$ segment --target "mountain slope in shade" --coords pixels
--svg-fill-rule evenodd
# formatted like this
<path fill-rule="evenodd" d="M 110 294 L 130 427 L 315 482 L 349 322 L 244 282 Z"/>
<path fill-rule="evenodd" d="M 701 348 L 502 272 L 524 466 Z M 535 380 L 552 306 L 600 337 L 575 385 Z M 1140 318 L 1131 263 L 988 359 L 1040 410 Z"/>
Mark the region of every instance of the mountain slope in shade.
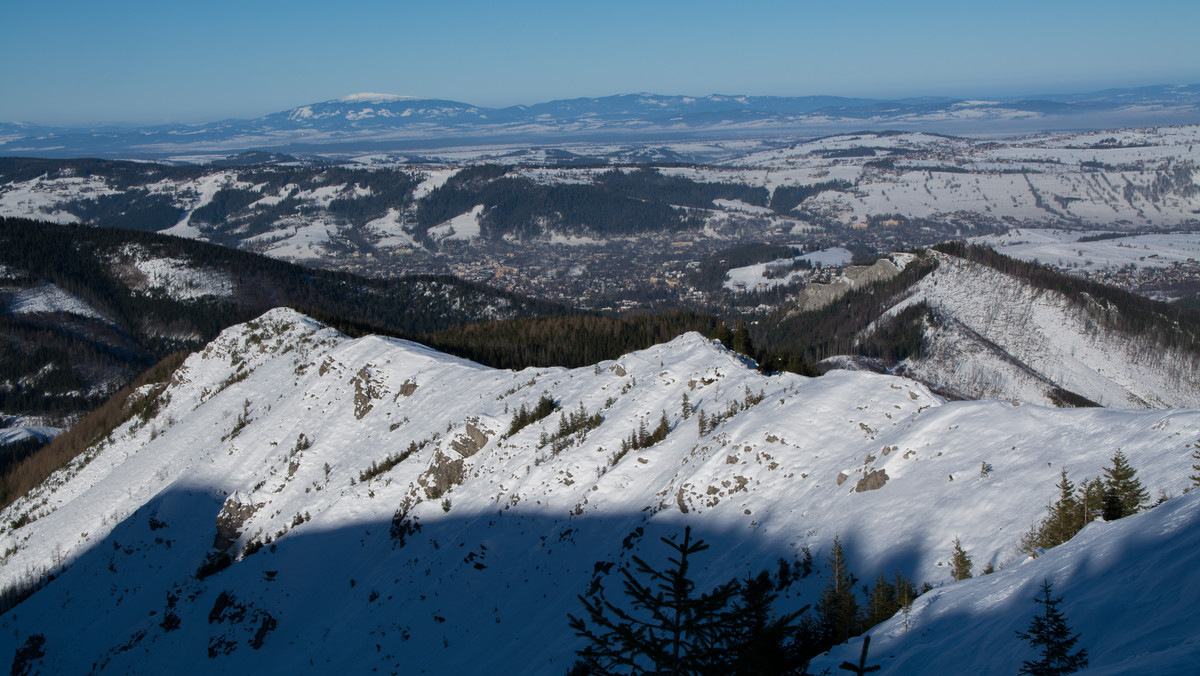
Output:
<path fill-rule="evenodd" d="M 992 575 L 948 585 L 918 598 L 906 619 L 901 614 L 871 631 L 869 664 L 881 666 L 880 674 L 940 673 L 1013 673 L 1023 660 L 1036 660 L 1038 652 L 1015 636 L 1017 631 L 1028 632 L 1031 619 L 1042 609 L 1032 599 L 1040 597 L 1042 581 L 1049 581 L 1070 629 L 1080 637 L 1074 649 L 1087 649 L 1090 665 L 1085 674 L 1193 673 L 1200 650 L 1200 639 L 1194 631 L 1196 571 L 1200 566 L 1200 550 L 1193 535 L 1200 526 L 1200 495 L 1193 493 L 1172 499 L 1150 511 L 1110 523 L 1094 522 L 1069 542 L 1046 552 L 1043 556 L 1015 564 Z M 813 661 L 811 674 L 839 674 L 841 661 L 858 661 L 863 643 L 860 637 Z"/>
<path fill-rule="evenodd" d="M 689 523 L 713 548 L 695 562 L 700 588 L 800 559 L 806 546 L 820 566 L 837 534 L 860 580 L 899 570 L 918 580 L 946 583 L 952 539 L 957 535 L 978 564 L 1018 564 L 1013 545 L 1043 510 L 1063 465 L 1078 479 L 1097 475 L 1119 446 L 1152 492 L 1178 493 L 1188 484 L 1188 444 L 1200 437 L 1200 411 L 1058 410 L 996 401 L 947 403 L 913 380 L 866 373 L 834 372 L 819 378 L 760 375 L 723 348 L 694 334 L 590 368 L 496 371 L 403 341 L 369 337 L 352 340 L 290 310 L 275 310 L 252 322 L 228 329 L 175 373 L 153 407 L 116 429 L 67 468 L 0 513 L 0 579 L 6 588 L 49 570 L 58 577 L 0 618 L 0 655 L 15 651 L 36 636 L 45 640 L 35 666 L 45 672 L 143 673 L 168 664 L 181 673 L 244 673 L 263 670 L 561 674 L 579 644 L 566 627 L 566 613 L 579 613 L 579 593 L 620 600 L 620 570 L 636 555 L 660 564 L 667 555 L 657 538 L 676 535 Z M 788 588 L 780 604 L 792 608 L 816 599 L 823 583 L 821 568 Z M 665 417 L 671 430 L 662 442 L 621 454 L 623 439 Z M 550 396 L 561 410 L 506 437 L 515 413 Z M 600 426 L 557 438 L 566 413 L 601 414 Z"/>

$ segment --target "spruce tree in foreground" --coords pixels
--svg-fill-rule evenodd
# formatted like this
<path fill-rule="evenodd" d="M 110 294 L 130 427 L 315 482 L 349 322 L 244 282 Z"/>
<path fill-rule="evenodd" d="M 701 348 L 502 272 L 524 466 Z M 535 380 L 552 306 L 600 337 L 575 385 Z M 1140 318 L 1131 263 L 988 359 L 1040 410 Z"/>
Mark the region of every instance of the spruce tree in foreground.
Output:
<path fill-rule="evenodd" d="M 750 577 L 740 583 L 739 592 L 731 607 L 722 614 L 723 635 L 719 642 L 724 644 L 725 664 L 720 666 L 717 673 L 762 676 L 770 674 L 804 674 L 807 664 L 797 627 L 797 619 L 808 607 L 780 616 L 774 616 L 772 606 L 777 596 L 770 575 L 764 570 L 758 576 Z"/>
<path fill-rule="evenodd" d="M 1088 666 L 1087 649 L 1071 652 L 1079 638 L 1079 634 L 1072 635 L 1064 616 L 1057 606 L 1062 602 L 1062 597 L 1051 598 L 1052 587 L 1048 580 L 1044 580 L 1041 598 L 1035 597 L 1034 601 L 1042 606 L 1042 610 L 1032 619 L 1026 632 L 1016 632 L 1018 637 L 1028 642 L 1041 653 L 1037 659 L 1024 661 L 1018 673 L 1036 676 L 1056 676 L 1073 673 Z"/>
<path fill-rule="evenodd" d="M 577 652 L 579 659 L 569 673 L 583 675 L 648 674 L 696 675 L 711 674 L 802 674 L 807 663 L 795 622 L 803 610 L 778 617 L 770 610 L 776 596 L 770 577 L 765 573 L 742 582 L 735 580 L 699 595 L 689 575 L 692 556 L 709 548 L 702 540 L 692 540 L 689 526 L 680 541 L 661 538 L 675 553 L 667 570 L 656 570 L 639 557 L 633 557 L 637 575 L 622 569 L 624 591 L 629 606 L 628 610 L 609 602 L 580 596 L 587 618 L 568 616 L 570 628 L 588 644 Z"/>
<path fill-rule="evenodd" d="M 711 638 L 718 630 L 719 610 L 727 604 L 735 592 L 731 585 L 721 587 L 706 595 L 697 595 L 689 575 L 690 557 L 709 548 L 703 541 L 692 541 L 690 527 L 685 529 L 682 542 L 661 538 L 677 555 L 669 559 L 672 568 L 662 571 L 656 570 L 638 556 L 633 558 L 638 574 L 646 579 L 645 583 L 626 569 L 621 569 L 625 593 L 632 608 L 628 611 L 608 602 L 579 596 L 594 630 L 582 619 L 569 615 L 569 624 L 576 634 L 589 640 L 588 645 L 578 653 L 584 668 L 580 673 L 597 674 L 642 673 L 649 670 L 672 674 L 696 673 L 716 657 Z"/>

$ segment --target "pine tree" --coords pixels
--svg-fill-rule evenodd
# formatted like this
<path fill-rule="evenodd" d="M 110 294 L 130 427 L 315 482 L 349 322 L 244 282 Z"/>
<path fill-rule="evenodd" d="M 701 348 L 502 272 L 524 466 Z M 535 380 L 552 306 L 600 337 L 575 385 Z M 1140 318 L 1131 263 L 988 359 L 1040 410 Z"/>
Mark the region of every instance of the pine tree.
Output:
<path fill-rule="evenodd" d="M 638 574 L 648 581 L 644 583 L 627 569 L 622 569 L 624 591 L 632 610 L 627 611 L 609 602 L 579 597 L 594 628 L 589 628 L 585 620 L 568 615 L 569 624 L 576 634 L 588 640 L 588 645 L 577 653 L 590 674 L 641 673 L 646 670 L 677 674 L 707 670 L 722 657 L 716 639 L 721 631 L 721 611 L 737 591 L 736 581 L 717 588 L 708 594 L 696 594 L 694 582 L 689 577 L 690 557 L 709 548 L 702 540 L 692 541 L 689 526 L 680 543 L 668 538 L 661 538 L 677 555 L 669 559 L 671 567 L 664 571 L 656 570 L 639 557 L 632 557 Z"/>
<path fill-rule="evenodd" d="M 952 578 L 956 581 L 960 581 L 972 577 L 972 560 L 962 547 L 959 539 L 957 536 L 954 541 L 954 548 L 951 560 L 953 568 L 951 574 Z"/>
<path fill-rule="evenodd" d="M 1024 661 L 1019 673 L 1035 676 L 1056 676 L 1073 673 L 1088 666 L 1087 649 L 1071 652 L 1078 640 L 1079 634 L 1072 635 L 1064 616 L 1057 606 L 1062 602 L 1062 597 L 1051 598 L 1052 585 L 1044 579 L 1041 598 L 1035 597 L 1034 601 L 1042 606 L 1042 610 L 1032 619 L 1026 632 L 1016 632 L 1018 637 L 1028 642 L 1035 648 L 1041 651 L 1038 659 Z"/>
<path fill-rule="evenodd" d="M 720 342 L 726 346 L 731 346 L 733 334 L 723 322 L 718 322 L 717 326 L 710 337 Z"/>
<path fill-rule="evenodd" d="M 892 617 L 900 605 L 897 600 L 897 588 L 881 573 L 875 582 L 868 597 L 866 612 L 864 619 L 864 626 L 872 627 Z"/>
<path fill-rule="evenodd" d="M 1048 547 L 1055 546 L 1071 539 L 1082 527 L 1082 517 L 1080 507 L 1075 495 L 1075 486 L 1069 479 L 1067 469 L 1063 467 L 1060 473 L 1060 481 L 1056 486 L 1059 490 L 1059 498 L 1051 507 L 1050 514 L 1046 522 L 1046 532 L 1042 547 Z"/>
<path fill-rule="evenodd" d="M 1071 539 L 1088 523 L 1105 514 L 1106 504 L 1112 518 L 1119 518 L 1121 511 L 1120 502 L 1113 497 L 1113 492 L 1100 477 L 1085 480 L 1076 491 L 1066 471 L 1063 467 L 1060 481 L 1056 486 L 1059 490 L 1059 498 L 1048 505 L 1048 515 L 1030 528 L 1021 538 L 1017 551 L 1036 557 L 1039 550 L 1051 548 Z"/>
<path fill-rule="evenodd" d="M 897 571 L 895 580 L 896 594 L 896 600 L 904 616 L 904 621 L 905 633 L 909 628 L 909 623 L 910 613 L 914 599 L 920 594 L 914 585 Z"/>
<path fill-rule="evenodd" d="M 802 655 L 801 644 L 794 639 L 797 631 L 796 622 L 807 606 L 798 611 L 777 617 L 772 615 L 772 606 L 777 596 L 770 575 L 765 570 L 758 575 L 748 578 L 741 583 L 738 595 L 730 608 L 722 617 L 723 636 L 721 642 L 728 663 L 721 673 L 742 674 L 780 674 L 803 673 L 807 662 Z"/>
<path fill-rule="evenodd" d="M 835 536 L 828 563 L 829 571 L 826 585 L 818 602 L 818 615 L 819 629 L 826 647 L 841 643 L 859 633 L 858 620 L 859 611 L 852 587 L 854 580 L 848 568 L 840 538 Z"/>
<path fill-rule="evenodd" d="M 1082 522 L 1081 527 L 1102 516 L 1105 490 L 1103 481 L 1099 476 L 1083 482 L 1078 491 L 1078 499 Z"/>
<path fill-rule="evenodd" d="M 1111 521 L 1116 520 L 1128 515 L 1123 502 L 1114 488 L 1108 487 L 1105 491 L 1103 498 L 1102 516 L 1107 521 Z"/>
<path fill-rule="evenodd" d="M 747 356 L 752 356 L 754 349 L 745 320 L 739 319 L 736 323 L 731 337 L 731 341 L 729 345 L 730 349 Z"/>
<path fill-rule="evenodd" d="M 665 440 L 670 431 L 670 425 L 669 420 L 664 410 L 663 410 L 658 424 L 649 437 L 649 445 L 653 445 Z"/>
<path fill-rule="evenodd" d="M 795 578 L 791 564 L 787 559 L 780 557 L 778 561 L 777 582 L 776 589 L 781 590 L 790 585 Z"/>
<path fill-rule="evenodd" d="M 805 673 L 807 651 L 801 642 L 796 620 L 806 608 L 777 617 L 771 612 L 776 596 L 770 575 L 765 572 L 741 582 L 735 579 L 705 594 L 697 594 L 689 573 L 692 556 L 709 548 L 702 540 L 692 541 L 690 527 L 685 529 L 682 541 L 660 538 L 675 552 L 666 570 L 656 570 L 639 557 L 633 557 L 637 575 L 622 568 L 624 592 L 630 609 L 626 610 L 608 602 L 579 596 L 587 614 L 587 620 L 568 615 L 569 624 L 578 636 L 587 639 L 587 645 L 577 652 L 579 659 L 568 673 L 593 675 L 658 673 L 663 674 L 780 674 Z"/>
<path fill-rule="evenodd" d="M 1137 513 L 1143 504 L 1148 503 L 1149 494 L 1136 477 L 1136 470 L 1130 465 L 1122 452 L 1118 449 L 1112 459 L 1112 466 L 1104 469 L 1106 493 L 1104 512 L 1105 520 L 1126 516 Z"/>

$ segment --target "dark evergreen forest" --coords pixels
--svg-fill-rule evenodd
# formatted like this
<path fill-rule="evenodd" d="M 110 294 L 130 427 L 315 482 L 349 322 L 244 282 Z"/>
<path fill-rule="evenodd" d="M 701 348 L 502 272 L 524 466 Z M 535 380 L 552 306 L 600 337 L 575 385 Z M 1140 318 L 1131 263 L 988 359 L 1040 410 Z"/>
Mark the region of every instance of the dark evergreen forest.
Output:
<path fill-rule="evenodd" d="M 480 205 L 484 207 L 482 222 L 485 236 L 494 240 L 509 234 L 524 238 L 542 235 L 548 228 L 605 236 L 636 234 L 651 231 L 683 230 L 700 227 L 700 219 L 677 207 L 711 210 L 715 199 L 734 199 L 765 207 L 768 195 L 765 188 L 723 183 L 705 183 L 664 175 L 657 170 L 646 168 L 630 171 L 615 169 L 603 173 L 590 185 L 542 185 L 523 177 L 509 175 L 511 168 L 495 165 L 482 165 L 463 170 L 420 201 L 417 213 L 417 233 L 423 238 L 430 228 Z"/>

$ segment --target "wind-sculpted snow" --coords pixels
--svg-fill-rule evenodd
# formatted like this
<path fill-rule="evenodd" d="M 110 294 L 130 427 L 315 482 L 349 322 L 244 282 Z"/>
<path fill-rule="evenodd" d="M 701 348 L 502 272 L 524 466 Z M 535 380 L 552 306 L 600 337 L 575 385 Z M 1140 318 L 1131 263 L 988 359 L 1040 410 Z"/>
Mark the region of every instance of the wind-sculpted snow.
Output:
<path fill-rule="evenodd" d="M 1063 465 L 1077 478 L 1095 476 L 1120 447 L 1150 490 L 1177 493 L 1189 482 L 1186 446 L 1200 436 L 1200 411 L 1059 410 L 997 401 L 947 403 L 913 380 L 867 373 L 833 372 L 819 378 L 761 375 L 724 347 L 693 334 L 592 367 L 498 371 L 403 341 L 374 337 L 350 339 L 290 310 L 273 310 L 254 322 L 231 328 L 177 370 L 152 417 L 134 418 L 0 515 L 0 575 L 6 587 L 44 571 L 60 573 L 55 580 L 0 618 L 0 657 L 43 634 L 44 672 L 151 672 L 167 663 L 180 673 L 275 671 L 477 673 L 564 673 L 579 643 L 566 626 L 566 613 L 579 613 L 579 593 L 620 599 L 620 570 L 634 555 L 660 562 L 667 555 L 658 539 L 690 526 L 714 547 L 694 562 L 702 588 L 798 559 L 808 546 L 819 568 L 788 589 L 780 603 L 791 608 L 816 600 L 830 542 L 839 534 L 860 580 L 899 570 L 918 580 L 946 583 L 952 539 L 958 536 L 978 565 L 1016 563 L 1015 542 L 1043 510 Z M 560 410 L 509 435 L 514 415 L 552 397 Z M 627 448 L 641 427 L 653 430 L 665 415 L 670 430 L 663 441 L 644 448 Z M 566 416 L 581 412 L 603 416 L 599 427 L 570 431 Z"/>

